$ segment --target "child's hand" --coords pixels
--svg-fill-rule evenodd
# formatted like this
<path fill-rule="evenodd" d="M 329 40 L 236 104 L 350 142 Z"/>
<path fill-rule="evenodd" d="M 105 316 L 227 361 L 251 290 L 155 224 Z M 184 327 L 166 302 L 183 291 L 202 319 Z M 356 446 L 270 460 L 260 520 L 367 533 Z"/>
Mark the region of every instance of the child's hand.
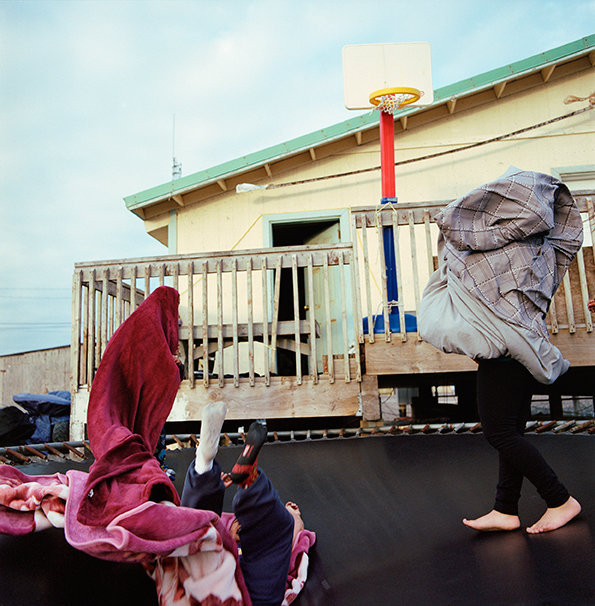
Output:
<path fill-rule="evenodd" d="M 232 480 L 230 474 L 225 472 L 221 472 L 221 479 L 223 482 L 225 488 L 229 488 L 232 484 Z"/>
<path fill-rule="evenodd" d="M 588 302 L 588 308 L 590 312 L 595 313 L 595 299 L 593 299 Z"/>

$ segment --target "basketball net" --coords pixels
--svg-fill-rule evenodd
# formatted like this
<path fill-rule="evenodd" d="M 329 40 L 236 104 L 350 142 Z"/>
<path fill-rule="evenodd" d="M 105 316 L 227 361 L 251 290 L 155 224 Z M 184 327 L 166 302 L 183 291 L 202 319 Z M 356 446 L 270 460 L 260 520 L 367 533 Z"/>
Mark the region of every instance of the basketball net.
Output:
<path fill-rule="evenodd" d="M 415 102 L 419 100 L 424 93 L 414 88 L 404 87 L 395 87 L 393 88 L 381 89 L 371 94 L 369 100 L 376 108 L 382 112 L 393 115 L 400 109 L 407 105 Z"/>
<path fill-rule="evenodd" d="M 403 93 L 401 94 L 391 94 L 382 96 L 380 102 L 376 108 L 380 111 L 393 115 L 409 101 L 410 104 L 410 99 L 414 98 L 414 95 Z"/>

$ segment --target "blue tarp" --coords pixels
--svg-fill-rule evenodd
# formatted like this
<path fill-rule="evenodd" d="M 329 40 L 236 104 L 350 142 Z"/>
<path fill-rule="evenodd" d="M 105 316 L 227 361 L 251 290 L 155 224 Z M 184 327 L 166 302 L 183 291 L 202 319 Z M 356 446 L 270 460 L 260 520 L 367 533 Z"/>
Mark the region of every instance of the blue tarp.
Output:
<path fill-rule="evenodd" d="M 405 320 L 405 332 L 417 332 L 417 320 L 415 315 L 407 313 L 404 314 Z M 395 313 L 391 313 L 389 316 L 389 324 L 391 332 L 396 333 L 401 332 L 400 327 L 400 320 L 399 315 Z M 374 333 L 376 334 L 385 332 L 384 323 L 384 315 L 375 315 L 373 318 L 373 323 Z M 368 317 L 363 317 L 363 330 L 364 334 L 368 334 L 369 331 L 368 326 Z"/>
<path fill-rule="evenodd" d="M 37 444 L 52 441 L 52 432 L 56 423 L 65 422 L 69 421 L 71 400 L 70 392 L 62 390 L 50 392 L 46 394 L 38 394 L 22 393 L 13 395 L 13 400 L 27 411 L 30 418 L 35 424 L 36 428 L 34 432 L 26 442 L 30 444 Z"/>

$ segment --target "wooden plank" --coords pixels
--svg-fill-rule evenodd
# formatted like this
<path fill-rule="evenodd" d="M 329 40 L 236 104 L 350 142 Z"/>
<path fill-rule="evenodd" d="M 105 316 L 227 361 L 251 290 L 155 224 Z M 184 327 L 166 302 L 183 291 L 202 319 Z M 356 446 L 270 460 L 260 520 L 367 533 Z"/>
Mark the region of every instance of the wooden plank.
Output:
<path fill-rule="evenodd" d="M 593 199 L 588 199 L 586 202 L 586 207 L 591 235 L 591 239 L 592 243 L 591 250 L 593 261 L 595 264 L 595 203 Z"/>
<path fill-rule="evenodd" d="M 244 271 L 249 258 L 253 262 L 262 258 L 266 259 L 268 268 L 281 256 L 283 269 L 291 267 L 291 255 L 297 254 L 299 267 L 304 267 L 307 262 L 307 257 L 312 253 L 315 266 L 322 266 L 324 257 L 330 252 L 351 249 L 351 243 L 333 243 L 329 244 L 308 245 L 242 250 L 230 250 L 209 252 L 197 254 L 169 255 L 150 257 L 75 263 L 75 269 L 81 269 L 85 273 L 91 268 L 98 270 L 120 266 L 125 268 L 124 279 L 129 278 L 128 269 L 135 264 L 141 272 L 145 272 L 148 267 L 152 276 L 158 276 L 157 267 L 161 264 L 166 264 L 166 275 L 172 275 L 171 262 L 179 262 L 182 271 L 189 261 L 200 264 L 204 261 L 208 266 L 208 273 L 216 273 L 217 262 L 221 262 L 221 268 L 224 273 L 231 272 L 233 260 L 237 263 L 238 271 Z"/>
<path fill-rule="evenodd" d="M 208 338 L 208 276 L 206 263 L 202 262 L 202 323 L 203 333 L 202 340 L 203 362 L 203 385 L 208 388 L 209 384 L 209 361 Z"/>
<path fill-rule="evenodd" d="M 323 279 L 324 301 L 325 311 L 327 348 L 328 364 L 328 371 L 329 381 L 333 384 L 335 380 L 334 371 L 333 342 L 331 313 L 330 306 L 329 268 L 328 263 L 325 262 L 323 269 Z"/>
<path fill-rule="evenodd" d="M 387 285 L 387 274 L 386 261 L 384 247 L 384 236 L 382 224 L 377 223 L 376 227 L 381 274 L 380 277 L 382 297 L 382 308 L 384 320 L 384 327 L 385 341 L 389 342 L 391 340 L 390 323 L 388 312 L 389 308 L 388 302 Z M 370 332 L 374 332 L 374 328 L 369 325 Z"/>
<path fill-rule="evenodd" d="M 571 363 L 571 366 L 591 366 L 595 365 L 595 332 L 578 331 L 572 334 L 566 331 L 562 331 L 555 335 L 550 336 L 551 343 L 557 347 L 565 358 Z"/>
<path fill-rule="evenodd" d="M 362 417 L 364 421 L 376 421 L 381 418 L 380 401 L 378 382 L 378 376 L 365 375 L 360 385 L 360 392 L 362 412 Z"/>
<path fill-rule="evenodd" d="M 477 364 L 466 356 L 457 354 L 445 354 L 426 342 L 414 340 L 410 340 L 405 343 L 395 341 L 389 344 L 379 341 L 374 344 L 365 344 L 365 353 L 366 373 L 372 375 L 454 372 L 476 370 Z"/>
<path fill-rule="evenodd" d="M 255 386 L 251 387 L 247 379 L 241 378 L 239 387 L 232 389 L 228 387 L 220 388 L 211 386 L 208 390 L 199 385 L 192 391 L 185 380 L 181 384 L 168 421 L 184 421 L 202 418 L 202 408 L 209 402 L 215 400 L 224 400 L 227 404 L 227 419 L 267 418 L 290 418 L 336 416 L 352 416 L 357 414 L 359 406 L 359 383 L 354 382 L 348 383 L 340 382 L 332 384 L 327 378 L 321 376 L 319 382 L 315 385 L 306 374 L 301 386 L 291 377 L 271 377 L 268 388 L 263 378 L 257 377 Z"/>
<path fill-rule="evenodd" d="M 150 285 L 151 271 L 151 267 L 152 266 L 148 265 L 144 267 L 144 296 L 145 300 L 150 294 Z"/>
<path fill-rule="evenodd" d="M 83 332 L 81 359 L 81 379 L 83 384 L 88 385 L 89 378 L 88 375 L 88 355 L 89 333 L 89 319 L 88 315 L 89 301 L 89 287 L 83 289 L 83 308 L 82 312 L 83 322 Z"/>
<path fill-rule="evenodd" d="M 295 344 L 296 381 L 299 386 L 302 382 L 301 351 L 300 313 L 299 304 L 298 273 L 297 262 L 297 255 L 292 255 L 292 275 L 293 297 L 294 328 Z"/>
<path fill-rule="evenodd" d="M 108 286 L 109 278 L 108 269 L 103 270 L 102 282 L 103 288 L 101 294 L 101 356 L 102 358 L 108 342 L 109 320 L 109 301 Z"/>
<path fill-rule="evenodd" d="M 572 299 L 572 292 L 570 283 L 569 272 L 566 272 L 563 278 L 563 288 L 566 306 L 567 317 L 569 332 L 574 334 L 576 331 L 576 325 L 574 315 L 574 311 Z"/>
<path fill-rule="evenodd" d="M 357 230 L 355 217 L 352 215 L 352 223 L 351 232 L 353 255 L 353 261 L 351 264 L 353 307 L 355 317 L 354 320 L 355 329 L 356 329 L 357 342 L 362 343 L 364 339 L 363 330 L 361 300 L 362 302 L 360 279 L 359 281 L 360 265 L 357 241 Z"/>
<path fill-rule="evenodd" d="M 354 322 L 355 340 L 354 344 L 356 368 L 355 377 L 356 381 L 360 382 L 362 377 L 361 372 L 360 343 L 363 343 L 363 328 L 361 315 L 360 315 L 359 310 L 355 315 Z M 350 263 L 352 293 L 352 308 L 353 310 L 357 309 L 357 305 L 358 289 L 356 283 L 356 279 L 357 267 L 356 263 Z"/>
<path fill-rule="evenodd" d="M 365 286 L 367 310 L 368 322 L 368 341 L 373 344 L 375 340 L 374 327 L 374 319 L 371 300 L 371 287 L 370 282 L 371 270 L 369 261 L 369 257 L 367 239 L 367 226 L 364 224 L 361 231 L 362 237 L 362 243 L 364 262 L 364 270 Z"/>
<path fill-rule="evenodd" d="M 107 292 L 110 297 L 116 297 L 117 293 L 117 284 L 115 279 L 109 279 L 107 285 Z M 122 285 L 122 300 L 126 302 L 130 302 L 131 296 L 131 288 L 128 284 L 124 283 Z M 145 299 L 144 292 L 139 289 L 135 289 L 135 306 L 137 306 Z M 95 269 L 96 275 L 101 274 L 106 270 L 110 276 L 110 268 L 100 265 Z M 103 281 L 95 281 L 95 291 L 103 292 L 104 288 Z M 131 268 L 122 267 L 123 275 L 123 279 L 125 279 L 127 274 L 131 273 L 135 270 L 134 266 Z M 89 273 L 89 269 L 82 280 L 83 285 L 88 285 Z M 116 272 L 117 268 L 112 268 L 112 274 Z"/>
<path fill-rule="evenodd" d="M 115 303 L 116 307 L 116 316 L 115 318 L 117 328 L 122 324 L 124 320 L 123 316 L 122 301 L 123 288 L 122 275 L 122 268 L 118 267 L 116 275 L 116 299 Z"/>
<path fill-rule="evenodd" d="M 172 285 L 174 289 L 179 291 L 179 265 L 176 261 L 172 265 L 172 275 L 173 277 L 172 281 Z"/>
<path fill-rule="evenodd" d="M 137 273 L 137 268 L 135 265 L 130 268 L 130 290 L 129 295 L 130 303 L 130 313 L 134 312 L 137 306 L 137 300 L 136 296 L 132 297 L 130 293 L 136 293 L 137 291 L 136 287 Z"/>
<path fill-rule="evenodd" d="M 262 296 L 263 329 L 264 361 L 265 384 L 268 385 L 270 381 L 269 349 L 268 326 L 268 288 L 267 265 L 267 260 L 263 257 L 261 260 L 261 274 Z"/>
<path fill-rule="evenodd" d="M 239 386 L 239 350 L 238 327 L 238 304 L 237 281 L 237 269 L 236 262 L 235 259 L 232 268 L 232 330 L 233 362 L 234 384 L 235 388 Z"/>
<path fill-rule="evenodd" d="M 249 369 L 249 381 L 251 386 L 253 386 L 255 381 L 254 352 L 254 327 L 253 304 L 252 264 L 252 260 L 249 260 L 246 269 L 247 302 L 248 314 L 248 347 Z"/>
<path fill-rule="evenodd" d="M 431 227 L 430 216 L 428 211 L 423 211 L 423 217 L 426 248 L 426 258 L 428 275 L 432 275 L 434 271 L 434 265 L 433 258 L 434 258 L 432 246 L 432 240 Z"/>
<path fill-rule="evenodd" d="M 71 370 L 70 389 L 72 394 L 76 393 L 81 385 L 80 376 L 80 367 L 79 363 L 81 336 L 81 315 L 82 299 L 81 270 L 75 270 L 73 274 L 72 293 L 71 331 L 70 366 Z"/>
<path fill-rule="evenodd" d="M 278 323 L 280 296 L 281 275 L 282 263 L 281 257 L 278 257 L 275 268 L 274 292 L 273 305 L 273 314 L 271 330 L 271 348 L 270 352 L 271 360 L 270 365 L 276 367 L 276 349 L 277 345 Z"/>
<path fill-rule="evenodd" d="M 317 347 L 315 309 L 314 289 L 313 282 L 313 269 L 312 258 L 310 257 L 306 271 L 306 275 L 308 298 L 309 339 L 310 349 L 310 359 L 309 366 L 310 376 L 314 384 L 318 383 L 318 370 Z"/>
<path fill-rule="evenodd" d="M 557 334 L 559 331 L 558 315 L 557 312 L 556 297 L 552 297 L 549 310 L 549 328 L 550 334 Z"/>
<path fill-rule="evenodd" d="M 401 279 L 403 274 L 402 269 L 402 263 L 400 251 L 399 236 L 399 228 L 397 220 L 396 213 L 393 213 L 393 240 L 395 256 L 395 269 L 398 291 L 398 303 L 399 323 L 400 329 L 399 336 L 401 341 L 403 342 L 407 341 L 407 336 L 405 322 L 405 315 L 402 291 L 403 284 Z"/>
<path fill-rule="evenodd" d="M 223 339 L 223 293 L 222 270 L 220 259 L 217 263 L 217 322 L 218 362 L 218 383 L 221 388 L 225 382 L 224 371 L 224 365 L 223 352 L 224 348 Z"/>
<path fill-rule="evenodd" d="M 588 301 L 590 300 L 585 263 L 585 261 L 582 248 L 577 252 L 576 261 L 578 271 L 583 315 L 585 319 L 585 325 L 587 332 L 592 332 L 593 328 L 592 316 L 588 308 Z"/>
<path fill-rule="evenodd" d="M 283 335 L 295 335 L 295 325 L 294 320 L 287 320 L 277 322 L 277 338 Z M 262 339 L 264 330 L 270 336 L 273 324 L 270 322 L 263 326 L 262 322 L 253 322 L 253 333 L 255 338 Z M 238 337 L 244 340 L 248 340 L 248 323 L 238 323 Z M 228 340 L 233 339 L 233 329 L 232 324 L 223 324 L 222 329 L 223 339 Z M 202 339 L 206 329 L 201 324 L 193 327 L 192 333 L 195 340 Z M 209 339 L 218 339 L 217 327 L 211 324 L 207 328 L 207 334 Z M 299 327 L 301 335 L 309 333 L 309 321 L 305 320 L 299 320 Z M 190 334 L 190 329 L 184 324 L 179 331 L 179 335 L 181 339 L 187 339 Z M 320 336 L 320 327 L 318 323 L 315 324 L 315 335 Z"/>
<path fill-rule="evenodd" d="M 165 284 L 165 266 L 164 264 L 160 264 L 159 269 L 159 286 L 164 286 Z"/>
<path fill-rule="evenodd" d="M 188 326 L 194 328 L 194 281 L 193 277 L 194 273 L 194 265 L 191 260 L 187 265 L 187 296 L 188 318 Z M 195 387 L 194 372 L 194 340 L 193 331 L 190 331 L 188 338 L 188 363 L 187 374 L 189 385 L 192 390 Z"/>
<path fill-rule="evenodd" d="M 341 310 L 341 318 L 343 342 L 344 367 L 345 381 L 350 382 L 351 378 L 349 366 L 349 349 L 348 328 L 346 304 L 347 300 L 346 295 L 345 279 L 344 268 L 345 270 L 343 255 L 341 255 L 339 264 L 340 280 Z"/>
<path fill-rule="evenodd" d="M 419 276 L 419 269 L 417 255 L 417 248 L 414 219 L 412 211 L 409 211 L 409 221 L 410 237 L 412 261 L 412 268 L 414 284 L 415 308 L 417 311 L 420 306 L 421 294 Z M 418 341 L 421 341 L 421 337 L 419 333 L 419 327 L 417 333 L 417 337 Z"/>
<path fill-rule="evenodd" d="M 88 355 L 87 367 L 88 371 L 88 379 L 87 384 L 91 387 L 94 378 L 95 360 L 96 328 L 95 324 L 96 308 L 95 304 L 96 300 L 95 283 L 95 273 L 94 269 L 91 273 L 89 281 L 88 322 L 88 332 L 89 336 L 87 353 Z"/>

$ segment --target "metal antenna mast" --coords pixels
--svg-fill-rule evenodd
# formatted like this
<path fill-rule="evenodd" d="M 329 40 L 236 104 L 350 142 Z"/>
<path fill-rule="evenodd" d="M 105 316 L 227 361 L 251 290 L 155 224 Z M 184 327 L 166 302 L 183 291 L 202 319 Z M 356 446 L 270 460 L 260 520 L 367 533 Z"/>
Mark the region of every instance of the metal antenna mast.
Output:
<path fill-rule="evenodd" d="M 182 167 L 181 163 L 176 160 L 175 153 L 175 114 L 173 114 L 172 135 L 172 181 L 180 178 L 182 174 Z"/>

